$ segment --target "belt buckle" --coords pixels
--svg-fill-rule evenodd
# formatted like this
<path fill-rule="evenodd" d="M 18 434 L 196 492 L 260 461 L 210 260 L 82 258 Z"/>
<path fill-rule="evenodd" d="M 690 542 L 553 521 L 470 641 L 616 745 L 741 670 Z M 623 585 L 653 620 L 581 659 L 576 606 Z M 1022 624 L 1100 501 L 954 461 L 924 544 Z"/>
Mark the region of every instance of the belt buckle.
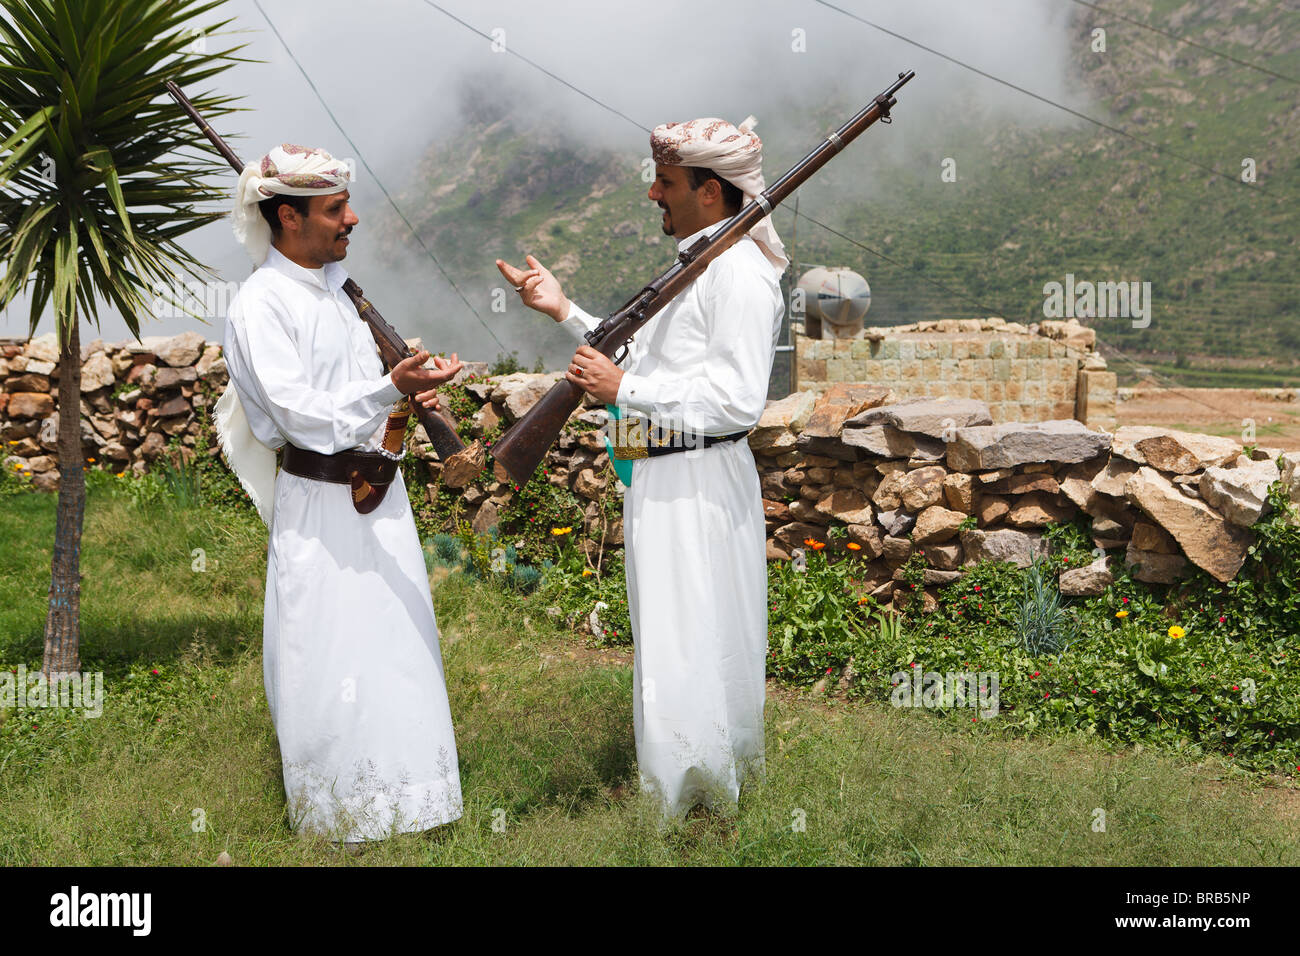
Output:
<path fill-rule="evenodd" d="M 614 439 L 611 443 L 614 460 L 635 460 L 649 457 L 645 427 L 645 420 L 640 418 L 622 418 L 612 422 L 614 433 Z"/>

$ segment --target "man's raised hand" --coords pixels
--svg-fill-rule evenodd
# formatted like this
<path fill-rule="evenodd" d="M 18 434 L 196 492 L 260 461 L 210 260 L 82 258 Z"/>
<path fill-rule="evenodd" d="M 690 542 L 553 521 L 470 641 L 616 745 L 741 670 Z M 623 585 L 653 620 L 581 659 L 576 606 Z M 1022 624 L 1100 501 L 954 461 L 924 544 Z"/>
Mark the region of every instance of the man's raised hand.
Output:
<path fill-rule="evenodd" d="M 434 368 L 424 368 L 424 363 L 431 357 L 427 351 L 423 350 L 399 362 L 391 371 L 391 381 L 405 394 L 426 393 L 437 385 L 450 380 L 464 367 L 454 352 L 449 360 L 439 356 L 433 358 Z M 430 405 L 422 396 L 416 397 L 423 404 Z"/>
<path fill-rule="evenodd" d="M 533 309 L 549 316 L 557 322 L 562 322 L 569 316 L 570 302 L 564 295 L 558 281 L 533 255 L 528 255 L 525 260 L 529 268 L 525 270 L 513 266 L 500 259 L 495 262 L 500 272 L 520 296 L 524 304 Z"/>

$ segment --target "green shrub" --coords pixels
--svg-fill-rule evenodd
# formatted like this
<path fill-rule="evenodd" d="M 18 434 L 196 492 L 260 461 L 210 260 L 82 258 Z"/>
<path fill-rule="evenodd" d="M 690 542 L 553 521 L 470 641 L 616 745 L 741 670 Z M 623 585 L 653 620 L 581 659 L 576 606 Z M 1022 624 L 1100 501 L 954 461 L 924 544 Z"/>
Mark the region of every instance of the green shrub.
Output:
<path fill-rule="evenodd" d="M 872 602 L 868 597 L 858 595 L 854 586 L 854 572 L 861 569 L 860 559 L 851 557 L 832 563 L 824 550 L 817 549 L 807 555 L 803 571 L 794 562 L 778 561 L 769 563 L 769 633 L 768 674 L 797 683 L 811 683 L 846 668 L 850 660 L 860 656 L 866 648 L 865 629 Z"/>
<path fill-rule="evenodd" d="M 593 565 L 577 547 L 560 551 L 555 561 L 547 561 L 542 570 L 542 578 L 535 599 L 548 605 L 548 612 L 572 629 L 581 629 L 589 623 L 591 614 L 601 602 L 606 606 L 596 615 L 600 626 L 590 637 L 596 646 L 627 645 L 632 643 L 633 638 L 626 593 L 625 569 L 622 552 L 608 551 L 599 565 Z"/>
<path fill-rule="evenodd" d="M 1016 624 L 1016 632 L 1023 648 L 1030 656 L 1037 657 L 1049 654 L 1059 655 L 1078 637 L 1078 626 L 1072 615 L 1064 607 L 1060 593 L 1045 577 L 1044 561 L 1035 557 L 1024 579 L 1023 593 Z"/>

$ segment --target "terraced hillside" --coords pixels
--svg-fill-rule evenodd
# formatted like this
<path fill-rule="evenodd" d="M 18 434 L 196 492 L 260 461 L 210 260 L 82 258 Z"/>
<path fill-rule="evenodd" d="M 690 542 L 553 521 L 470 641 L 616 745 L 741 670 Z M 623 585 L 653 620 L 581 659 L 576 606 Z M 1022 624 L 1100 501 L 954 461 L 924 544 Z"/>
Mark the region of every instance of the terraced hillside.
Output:
<path fill-rule="evenodd" d="M 1069 28 L 1077 41 L 1070 69 L 1084 95 L 1083 112 L 1161 147 L 1156 149 L 1062 113 L 1061 123 L 1034 127 L 988 121 L 979 108 L 985 80 L 975 77 L 931 116 L 902 115 L 892 128 L 876 128 L 800 192 L 798 222 L 792 207 L 777 210 L 777 222 L 798 263 L 849 265 L 867 276 L 873 287 L 872 324 L 995 314 L 1025 322 L 1043 318 L 1044 283 L 1073 275 L 1093 281 L 1150 281 L 1153 319 L 1145 329 L 1123 319 L 1092 319 L 1107 350 L 1118 349 L 1135 360 L 1111 362 L 1127 383 L 1143 368 L 1184 385 L 1284 386 L 1300 383 L 1300 86 L 1079 5 Z M 459 282 L 491 282 L 491 258 L 534 252 L 561 274 L 574 297 L 593 307 L 612 308 L 670 259 L 673 250 L 644 194 L 640 155 L 573 150 L 482 93 L 465 105 L 463 130 L 433 148 L 401 201 L 423 236 Z M 1109 0 L 1124 15 L 1292 78 L 1300 76 L 1300 6 L 1251 0 Z M 763 120 L 769 178 L 785 168 L 854 108 L 860 91 L 843 87 L 813 107 L 791 103 L 788 114 Z M 808 221 L 807 214 L 875 251 L 868 251 Z M 1108 31 L 1105 53 L 1090 49 L 1095 27 Z M 957 182 L 940 181 L 945 158 L 956 160 Z M 1258 182 L 1240 182 L 1244 159 L 1253 159 Z"/>

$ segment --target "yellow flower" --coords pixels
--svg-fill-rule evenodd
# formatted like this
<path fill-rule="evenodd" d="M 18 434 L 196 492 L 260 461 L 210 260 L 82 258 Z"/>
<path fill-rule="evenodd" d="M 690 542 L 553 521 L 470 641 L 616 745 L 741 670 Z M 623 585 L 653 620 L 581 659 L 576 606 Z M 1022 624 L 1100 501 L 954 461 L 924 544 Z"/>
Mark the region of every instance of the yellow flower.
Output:
<path fill-rule="evenodd" d="M 1169 638 L 1178 639 L 1184 637 L 1186 632 L 1183 628 L 1177 625 L 1174 625 L 1169 628 L 1168 632 Z"/>
<path fill-rule="evenodd" d="M 590 576 L 594 573 L 592 569 L 588 568 L 583 570 L 582 575 L 584 577 Z"/>
<path fill-rule="evenodd" d="M 571 533 L 572 529 L 571 527 L 557 527 L 551 529 L 552 535 L 559 536 Z"/>
<path fill-rule="evenodd" d="M 850 542 L 846 544 L 846 548 L 853 551 L 857 551 L 861 550 L 861 546 L 854 542 Z"/>
<path fill-rule="evenodd" d="M 92 457 L 91 457 L 87 459 L 88 464 L 89 463 L 95 463 L 96 459 Z"/>
<path fill-rule="evenodd" d="M 1115 616 L 1120 619 L 1127 617 L 1129 613 L 1128 610 L 1123 609 L 1116 612 Z"/>

